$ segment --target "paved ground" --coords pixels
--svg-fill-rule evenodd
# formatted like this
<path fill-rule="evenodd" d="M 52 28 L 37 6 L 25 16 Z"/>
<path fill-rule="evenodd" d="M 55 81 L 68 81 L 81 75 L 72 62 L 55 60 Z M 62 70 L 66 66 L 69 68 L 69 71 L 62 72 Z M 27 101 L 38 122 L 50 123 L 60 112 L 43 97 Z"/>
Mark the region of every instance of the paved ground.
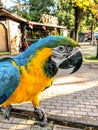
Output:
<path fill-rule="evenodd" d="M 96 56 L 96 52 L 97 48 L 94 44 L 92 47 L 89 43 L 85 43 L 83 44 L 82 42 L 82 46 L 80 43 L 81 47 L 81 49 L 83 53 L 83 56 L 86 57 Z"/>
<path fill-rule="evenodd" d="M 82 119 L 84 122 L 88 122 L 94 124 L 98 124 L 98 63 L 86 63 L 85 61 L 80 69 L 80 70 L 75 73 L 74 74 L 65 76 L 65 72 L 64 70 L 59 72 L 55 78 L 55 80 L 52 86 L 48 89 L 42 93 L 41 92 L 40 99 L 41 107 L 45 109 L 46 112 L 50 114 L 54 114 L 62 116 L 66 116 L 70 118 L 70 119 L 74 118 L 76 120 Z M 80 130 L 75 128 L 70 128 L 57 125 L 53 125 L 50 123 L 47 127 L 43 128 L 37 125 L 33 125 L 35 121 L 29 120 L 14 118 L 11 117 L 9 121 L 4 120 L 1 115 L 0 117 L 0 130 Z M 15 106 L 21 109 L 33 110 L 32 105 L 28 103 L 26 103 L 21 105 Z M 82 47 L 83 55 L 85 52 L 85 56 L 86 55 L 85 47 Z M 91 50 L 95 48 L 90 47 L 92 48 Z M 87 45 L 86 48 L 88 48 Z"/>

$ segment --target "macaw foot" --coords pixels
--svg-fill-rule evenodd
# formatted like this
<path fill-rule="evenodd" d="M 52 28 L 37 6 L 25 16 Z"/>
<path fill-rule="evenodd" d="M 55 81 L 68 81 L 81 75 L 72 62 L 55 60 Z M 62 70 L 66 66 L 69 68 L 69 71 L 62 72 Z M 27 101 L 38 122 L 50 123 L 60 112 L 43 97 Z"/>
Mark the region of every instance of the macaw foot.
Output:
<path fill-rule="evenodd" d="M 9 121 L 10 116 L 10 112 L 12 108 L 12 106 L 10 105 L 6 107 L 1 107 L 1 110 L 3 114 L 4 119 L 8 119 Z"/>
<path fill-rule="evenodd" d="M 43 127 L 47 125 L 47 116 L 44 110 L 38 107 L 33 108 L 35 109 L 35 111 L 38 115 L 38 120 L 42 121 L 40 123 L 40 125 Z"/>

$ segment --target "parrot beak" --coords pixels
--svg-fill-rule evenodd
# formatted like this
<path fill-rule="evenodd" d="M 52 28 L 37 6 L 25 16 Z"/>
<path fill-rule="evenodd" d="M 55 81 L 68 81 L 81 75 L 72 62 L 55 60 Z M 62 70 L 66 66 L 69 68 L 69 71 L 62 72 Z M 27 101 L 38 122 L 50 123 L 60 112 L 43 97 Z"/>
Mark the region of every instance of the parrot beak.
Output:
<path fill-rule="evenodd" d="M 73 73 L 78 70 L 81 66 L 82 62 L 82 55 L 80 51 L 77 52 L 69 57 L 60 64 L 59 67 L 61 69 L 66 69 L 73 68 L 73 71 L 70 73 Z"/>

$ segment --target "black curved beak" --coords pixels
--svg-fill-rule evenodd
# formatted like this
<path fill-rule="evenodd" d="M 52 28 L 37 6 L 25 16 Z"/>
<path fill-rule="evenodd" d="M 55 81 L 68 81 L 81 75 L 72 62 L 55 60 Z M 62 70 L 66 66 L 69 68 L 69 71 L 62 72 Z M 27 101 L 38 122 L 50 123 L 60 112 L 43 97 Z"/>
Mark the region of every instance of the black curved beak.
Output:
<path fill-rule="evenodd" d="M 59 66 L 60 69 L 66 69 L 73 68 L 73 71 L 70 73 L 73 73 L 79 69 L 81 67 L 82 63 L 82 55 L 80 51 L 79 51 L 67 59 L 62 62 Z"/>

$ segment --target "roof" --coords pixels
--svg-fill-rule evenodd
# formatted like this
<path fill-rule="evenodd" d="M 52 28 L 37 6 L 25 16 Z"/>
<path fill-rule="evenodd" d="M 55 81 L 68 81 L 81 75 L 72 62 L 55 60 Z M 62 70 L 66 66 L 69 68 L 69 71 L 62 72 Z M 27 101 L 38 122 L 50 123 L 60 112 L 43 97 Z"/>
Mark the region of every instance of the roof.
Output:
<path fill-rule="evenodd" d="M 51 27 L 58 28 L 66 29 L 66 26 L 53 25 L 41 23 L 37 22 L 29 21 L 29 25 L 30 24 L 41 26 Z"/>
<path fill-rule="evenodd" d="M 3 16 L 11 18 L 19 22 L 23 22 L 27 23 L 28 21 L 22 17 L 19 16 L 10 12 L 2 7 L 1 9 L 0 7 L 0 16 Z M 37 22 L 29 21 L 29 25 L 30 24 L 41 26 L 52 27 L 65 29 L 67 28 L 65 26 L 53 25 L 41 23 Z"/>
<path fill-rule="evenodd" d="M 27 22 L 27 20 L 15 14 L 14 14 L 3 8 L 0 8 L 0 17 L 3 16 L 4 16 L 14 19 L 19 22 Z"/>

